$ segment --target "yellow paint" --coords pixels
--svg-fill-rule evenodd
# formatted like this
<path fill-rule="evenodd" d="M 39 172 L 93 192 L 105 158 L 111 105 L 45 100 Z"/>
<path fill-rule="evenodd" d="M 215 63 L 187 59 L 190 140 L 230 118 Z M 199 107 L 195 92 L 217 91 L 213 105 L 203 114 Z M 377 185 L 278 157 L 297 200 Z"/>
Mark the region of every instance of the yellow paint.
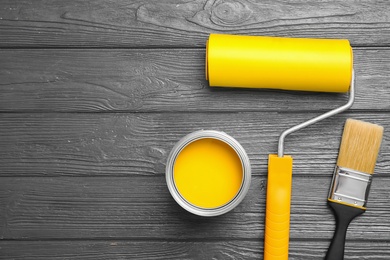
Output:
<path fill-rule="evenodd" d="M 198 207 L 205 208 L 216 208 L 225 205 L 234 198 L 239 191 L 243 180 L 243 168 L 240 158 L 234 149 L 229 145 L 222 141 L 211 138 L 203 138 L 192 142 L 183 148 L 178 155 L 175 161 L 173 174 L 176 187 L 185 200 Z"/>
<path fill-rule="evenodd" d="M 229 87 L 268 88 L 291 90 L 334 92 L 347 92 L 351 83 L 353 64 L 353 53 L 349 41 L 344 39 L 312 39 L 233 35 L 211 34 L 206 46 L 206 78 L 209 82 L 210 86 Z"/>

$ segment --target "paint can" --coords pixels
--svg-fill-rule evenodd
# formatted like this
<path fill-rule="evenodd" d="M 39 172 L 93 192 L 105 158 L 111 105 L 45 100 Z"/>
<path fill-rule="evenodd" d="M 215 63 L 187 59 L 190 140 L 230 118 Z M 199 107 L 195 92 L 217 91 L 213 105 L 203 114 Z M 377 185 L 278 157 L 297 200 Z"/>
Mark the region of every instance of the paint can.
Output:
<path fill-rule="evenodd" d="M 243 147 L 234 138 L 223 132 L 211 130 L 201 130 L 189 134 L 182 138 L 174 147 L 169 155 L 166 167 L 166 180 L 168 188 L 172 196 L 179 205 L 188 211 L 196 215 L 209 217 L 221 215 L 233 209 L 242 201 L 249 189 L 251 178 L 251 169 L 249 159 Z"/>

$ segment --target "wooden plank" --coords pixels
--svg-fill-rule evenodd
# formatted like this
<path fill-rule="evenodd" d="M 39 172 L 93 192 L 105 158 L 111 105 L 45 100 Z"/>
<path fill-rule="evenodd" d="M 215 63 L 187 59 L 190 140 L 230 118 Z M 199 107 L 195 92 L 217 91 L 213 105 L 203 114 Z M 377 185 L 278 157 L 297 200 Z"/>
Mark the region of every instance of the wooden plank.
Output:
<path fill-rule="evenodd" d="M 250 159 L 254 175 L 266 176 L 268 154 L 277 152 L 278 137 L 285 129 L 314 117 L 317 113 L 250 113 L 187 113 L 95 114 L 22 114 L 15 113 L 0 114 L 0 176 L 118 176 L 141 175 L 162 175 L 165 171 L 165 164 L 169 153 L 176 142 L 189 133 L 202 129 L 210 129 L 224 131 L 238 140 L 247 152 Z M 294 156 L 294 175 L 331 175 L 336 162 L 342 130 L 346 118 L 351 117 L 383 125 L 386 129 L 390 128 L 390 115 L 386 113 L 346 113 L 318 123 L 291 135 L 286 139 L 285 152 Z M 389 171 L 390 152 L 389 147 L 390 140 L 386 131 L 378 161 L 376 172 L 382 174 Z"/>
<path fill-rule="evenodd" d="M 204 0 L 198 1 L 184 1 L 174 0 L 162 2 L 157 0 L 151 1 L 104 0 L 92 1 L 55 1 L 39 0 L 33 2 L 20 0 L 16 1 L 1 1 L 0 6 L 0 47 L 30 46 L 38 47 L 136 47 L 175 46 L 202 46 L 210 32 L 284 36 L 291 37 L 347 38 L 355 45 L 369 45 L 390 46 L 390 7 L 386 1 L 322 1 L 318 0 L 304 1 L 262 1 L 257 3 L 245 0 L 227 1 Z"/>
<path fill-rule="evenodd" d="M 223 241 L 189 242 L 141 241 L 123 241 L 111 240 L 109 241 L 0 241 L 0 246 L 1 250 L 0 259 L 12 259 L 16 260 L 21 259 L 25 260 L 34 259 L 79 259 L 86 260 L 90 259 L 94 260 L 107 259 L 137 259 L 141 260 L 146 259 L 176 259 L 180 260 L 187 259 L 236 259 L 241 260 L 256 259 L 262 259 L 263 251 L 263 246 L 261 241 Z M 390 253 L 390 246 L 389 242 L 371 242 L 347 241 L 345 256 L 346 259 L 355 259 L 357 257 L 363 257 L 367 260 L 388 260 Z M 327 249 L 328 241 L 292 241 L 290 243 L 289 260 L 310 260 L 324 257 Z"/>
<path fill-rule="evenodd" d="M 175 49 L 157 50 L 38 50 L 0 50 L 0 76 L 1 80 L 0 111 L 7 112 L 23 111 L 68 112 L 119 111 L 123 112 L 146 111 L 257 111 L 299 111 L 330 110 L 347 102 L 348 94 L 340 94 L 277 91 L 253 89 L 210 88 L 204 77 L 204 50 L 179 50 Z M 352 109 L 390 110 L 390 93 L 388 89 L 390 78 L 390 48 L 364 49 L 355 49 L 356 79 L 356 101 Z"/>
<path fill-rule="evenodd" d="M 264 235 L 264 219 L 266 178 L 257 176 L 252 179 L 251 187 L 244 201 L 236 208 L 227 214 L 213 218 L 200 217 L 187 212 L 178 205 L 169 194 L 164 177 L 132 176 L 134 177 L 103 177 L 99 178 L 79 177 L 69 177 L 57 178 L 53 177 L 1 178 L 0 189 L 0 237 L 4 239 L 26 239 L 30 240 L 49 239 L 129 239 L 135 240 L 164 239 L 186 240 L 191 239 L 211 240 L 230 239 L 262 239 Z M 291 238 L 300 240 L 317 239 L 331 239 L 334 229 L 334 218 L 326 203 L 331 177 L 310 178 L 294 176 L 291 213 Z M 377 177 L 374 181 L 370 194 L 368 209 L 366 213 L 352 222 L 348 230 L 347 240 L 389 240 L 390 220 L 387 213 L 390 209 L 388 188 L 390 184 L 390 178 Z"/>

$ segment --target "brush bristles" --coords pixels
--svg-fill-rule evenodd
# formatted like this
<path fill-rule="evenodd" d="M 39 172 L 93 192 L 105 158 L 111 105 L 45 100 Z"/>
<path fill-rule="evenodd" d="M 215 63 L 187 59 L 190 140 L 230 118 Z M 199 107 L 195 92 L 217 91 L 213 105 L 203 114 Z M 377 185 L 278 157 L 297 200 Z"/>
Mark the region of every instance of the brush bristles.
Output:
<path fill-rule="evenodd" d="M 340 148 L 337 164 L 339 167 L 343 167 L 362 172 L 370 174 L 373 174 L 383 134 L 383 127 L 381 126 L 353 119 L 347 119 L 345 125 Z"/>

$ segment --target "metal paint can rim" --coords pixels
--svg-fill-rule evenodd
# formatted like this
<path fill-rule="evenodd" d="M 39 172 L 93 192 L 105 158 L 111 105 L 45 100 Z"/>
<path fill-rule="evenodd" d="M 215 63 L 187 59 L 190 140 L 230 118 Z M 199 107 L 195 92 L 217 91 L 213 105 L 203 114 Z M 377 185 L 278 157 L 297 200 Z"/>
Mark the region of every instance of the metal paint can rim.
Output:
<path fill-rule="evenodd" d="M 168 188 L 172 196 L 181 207 L 194 214 L 208 217 L 221 215 L 227 213 L 238 205 L 243 199 L 249 190 L 251 179 L 251 168 L 249 158 L 244 149 L 239 142 L 229 135 L 223 132 L 212 130 L 198 130 L 200 131 L 192 132 L 184 137 L 176 143 L 169 155 L 166 167 L 166 180 Z M 217 208 L 201 208 L 190 203 L 181 195 L 176 187 L 173 174 L 173 169 L 176 158 L 183 148 L 195 141 L 204 138 L 210 138 L 219 140 L 227 144 L 235 150 L 242 164 L 243 176 L 241 186 L 235 197 L 227 203 Z"/>

